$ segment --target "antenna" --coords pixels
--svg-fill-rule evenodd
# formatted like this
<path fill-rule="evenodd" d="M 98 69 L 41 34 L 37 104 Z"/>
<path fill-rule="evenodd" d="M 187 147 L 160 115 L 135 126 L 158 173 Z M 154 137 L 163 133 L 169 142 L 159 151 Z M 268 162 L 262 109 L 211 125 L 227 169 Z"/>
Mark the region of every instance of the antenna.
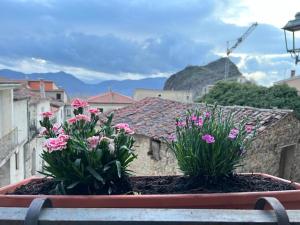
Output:
<path fill-rule="evenodd" d="M 230 47 L 229 45 L 229 41 L 227 41 L 227 45 L 226 54 L 227 56 L 225 62 L 225 70 L 224 79 L 226 80 L 228 76 L 229 70 L 229 55 L 244 41 L 257 26 L 258 25 L 257 21 L 250 26 L 242 36 L 237 39 L 234 45 Z"/>

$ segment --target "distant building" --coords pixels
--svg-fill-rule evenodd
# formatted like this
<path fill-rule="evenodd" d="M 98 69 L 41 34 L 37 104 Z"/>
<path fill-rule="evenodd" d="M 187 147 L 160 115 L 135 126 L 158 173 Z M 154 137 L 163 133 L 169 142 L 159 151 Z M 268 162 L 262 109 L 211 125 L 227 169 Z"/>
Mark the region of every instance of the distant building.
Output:
<path fill-rule="evenodd" d="M 41 112 L 52 111 L 55 115 L 51 118 L 52 122 L 63 123 L 65 120 L 65 101 L 67 100 L 65 92 L 61 89 L 57 89 L 56 85 L 52 82 L 48 81 L 34 81 L 1 79 L 0 82 L 0 186 L 6 185 L 11 183 L 16 182 L 33 175 L 38 175 L 37 171 L 42 171 L 43 160 L 40 157 L 44 140 L 38 136 L 41 129 L 39 121 L 42 120 Z M 61 93 L 61 96 L 55 95 Z"/>
<path fill-rule="evenodd" d="M 179 90 L 163 90 L 145 89 L 135 89 L 134 95 L 133 97 L 135 101 L 138 101 L 143 99 L 147 97 L 158 97 L 164 99 L 186 103 L 192 103 L 193 101 L 193 94 L 191 91 Z"/>
<path fill-rule="evenodd" d="M 242 76 L 233 77 L 226 80 L 229 81 L 235 81 L 239 83 L 246 83 L 248 82 L 253 83 L 253 81 L 247 79 L 245 76 L 241 75 Z M 212 84 L 209 84 L 211 85 L 207 85 L 202 88 L 202 92 L 201 93 L 198 97 L 199 98 L 209 93 L 209 91 L 216 85 Z M 223 79 L 222 81 L 224 81 Z"/>
<path fill-rule="evenodd" d="M 27 84 L 31 91 L 38 93 L 40 93 L 46 96 L 41 96 L 44 97 L 51 98 L 52 100 L 59 101 L 65 103 L 67 103 L 68 99 L 68 97 L 65 91 L 57 86 L 53 81 L 37 80 L 29 80 L 28 79 Z"/>
<path fill-rule="evenodd" d="M 296 88 L 298 92 L 298 95 L 300 95 L 300 75 L 296 76 L 295 70 L 291 70 L 291 73 L 290 78 L 282 80 L 275 82 L 273 83 L 276 84 L 286 84 L 291 87 Z"/>
<path fill-rule="evenodd" d="M 132 98 L 118 93 L 116 92 L 110 91 L 99 95 L 88 98 L 88 100 L 87 100 L 90 106 L 90 108 L 98 108 L 101 112 L 105 112 L 124 107 L 129 105 L 133 103 L 134 101 Z"/>
<path fill-rule="evenodd" d="M 300 159 L 300 148 L 299 144 L 300 130 L 300 122 L 291 110 L 265 109 L 237 106 L 222 106 L 225 114 L 233 111 L 234 119 L 238 123 L 242 118 L 247 117 L 250 123 L 255 124 L 258 119 L 259 125 L 257 130 L 257 134 L 251 146 L 247 151 L 244 166 L 238 171 L 247 172 L 263 172 L 297 181 L 300 181 L 300 169 L 299 165 Z M 171 135 L 175 133 L 175 118 L 184 114 L 186 110 L 196 108 L 204 110 L 205 104 L 188 104 L 157 98 L 146 98 L 127 107 L 113 111 L 115 115 L 113 123 L 127 123 L 134 129 L 136 138 L 135 149 L 138 157 L 132 164 L 130 169 L 136 172 L 136 175 L 170 175 L 179 174 L 178 166 L 175 158 L 172 152 L 168 150 L 165 141 Z"/>

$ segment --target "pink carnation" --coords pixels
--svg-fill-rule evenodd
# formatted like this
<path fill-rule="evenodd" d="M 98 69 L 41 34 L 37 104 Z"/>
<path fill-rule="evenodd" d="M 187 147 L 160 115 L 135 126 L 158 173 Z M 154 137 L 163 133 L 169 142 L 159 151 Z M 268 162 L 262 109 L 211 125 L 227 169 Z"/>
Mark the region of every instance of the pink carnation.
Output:
<path fill-rule="evenodd" d="M 176 141 L 176 135 L 174 134 L 170 134 L 168 137 L 169 140 L 172 141 Z"/>
<path fill-rule="evenodd" d="M 93 108 L 89 109 L 89 112 L 92 114 L 96 114 L 100 113 L 100 110 L 96 108 Z"/>
<path fill-rule="evenodd" d="M 198 117 L 195 115 L 193 115 L 190 117 L 191 121 L 195 121 L 193 122 L 197 121 Z"/>
<path fill-rule="evenodd" d="M 123 130 L 126 132 L 124 133 L 130 134 L 134 134 L 134 132 L 129 126 L 127 123 L 121 123 L 117 124 L 114 126 L 118 131 Z"/>
<path fill-rule="evenodd" d="M 196 125 L 200 127 L 204 126 L 203 125 L 203 120 L 204 119 L 200 118 L 196 121 Z"/>
<path fill-rule="evenodd" d="M 211 114 L 210 112 L 206 112 L 205 115 L 206 118 L 208 118 L 212 115 Z"/>
<path fill-rule="evenodd" d="M 239 133 L 239 130 L 237 128 L 233 128 L 230 132 L 228 136 L 231 140 L 235 139 Z"/>
<path fill-rule="evenodd" d="M 247 133 L 251 133 L 253 129 L 253 126 L 251 125 L 245 125 L 245 129 Z"/>
<path fill-rule="evenodd" d="M 43 112 L 40 114 L 44 117 L 42 118 L 49 118 L 53 116 L 53 113 L 50 111 L 46 111 L 48 112 Z"/>
<path fill-rule="evenodd" d="M 76 117 L 72 117 L 74 118 L 71 118 L 66 121 L 69 121 L 67 122 L 71 124 L 76 123 L 77 120 Z"/>
<path fill-rule="evenodd" d="M 66 148 L 67 146 L 67 141 L 66 137 L 59 137 L 55 138 L 51 138 L 47 139 L 45 143 L 44 142 L 44 146 L 48 151 L 50 153 L 54 151 L 60 151 Z"/>
<path fill-rule="evenodd" d="M 84 108 L 88 106 L 89 106 L 87 102 L 78 98 L 77 98 L 73 100 L 71 104 L 72 107 L 76 109 L 80 108 Z"/>
<path fill-rule="evenodd" d="M 89 122 L 90 122 L 90 117 L 86 116 L 88 115 L 81 114 L 76 115 L 75 117 L 77 121 L 82 120 Z"/>
<path fill-rule="evenodd" d="M 69 140 L 70 136 L 65 134 L 61 134 L 57 137 L 61 140 L 67 142 Z"/>
<path fill-rule="evenodd" d="M 62 128 L 60 124 L 56 123 L 55 123 L 52 128 L 52 131 L 56 134 L 63 134 L 64 133 L 64 129 Z"/>
<path fill-rule="evenodd" d="M 187 124 L 185 122 L 181 121 L 177 121 L 176 124 L 177 127 L 183 127 Z"/>
<path fill-rule="evenodd" d="M 209 144 L 212 143 L 216 142 L 215 141 L 214 137 L 212 135 L 206 134 L 202 136 L 202 140 Z"/>
<path fill-rule="evenodd" d="M 129 125 L 126 123 L 118 123 L 120 124 L 116 124 L 114 127 L 117 129 L 122 129 L 129 128 Z"/>
<path fill-rule="evenodd" d="M 89 144 L 90 148 L 96 148 L 99 142 L 100 137 L 98 136 L 91 136 L 93 137 L 89 137 L 87 140 L 87 141 Z"/>

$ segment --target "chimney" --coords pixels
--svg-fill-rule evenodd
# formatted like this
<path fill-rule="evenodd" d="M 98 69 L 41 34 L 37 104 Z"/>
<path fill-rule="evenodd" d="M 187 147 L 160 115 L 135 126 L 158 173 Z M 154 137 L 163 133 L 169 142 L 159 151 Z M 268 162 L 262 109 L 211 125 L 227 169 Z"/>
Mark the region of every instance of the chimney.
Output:
<path fill-rule="evenodd" d="M 291 78 L 295 77 L 295 70 L 291 70 Z"/>
<path fill-rule="evenodd" d="M 45 84 L 43 79 L 40 79 L 40 94 L 41 98 L 46 98 L 45 89 Z"/>

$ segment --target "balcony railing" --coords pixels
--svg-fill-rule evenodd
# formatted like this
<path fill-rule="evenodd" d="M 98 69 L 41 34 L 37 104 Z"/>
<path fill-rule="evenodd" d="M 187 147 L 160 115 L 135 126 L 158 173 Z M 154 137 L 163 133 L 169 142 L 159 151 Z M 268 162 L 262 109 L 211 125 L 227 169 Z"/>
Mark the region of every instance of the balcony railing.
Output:
<path fill-rule="evenodd" d="M 8 157 L 18 144 L 18 128 L 15 128 L 7 134 L 0 138 L 0 164 L 2 164 L 2 161 L 6 159 Z"/>

